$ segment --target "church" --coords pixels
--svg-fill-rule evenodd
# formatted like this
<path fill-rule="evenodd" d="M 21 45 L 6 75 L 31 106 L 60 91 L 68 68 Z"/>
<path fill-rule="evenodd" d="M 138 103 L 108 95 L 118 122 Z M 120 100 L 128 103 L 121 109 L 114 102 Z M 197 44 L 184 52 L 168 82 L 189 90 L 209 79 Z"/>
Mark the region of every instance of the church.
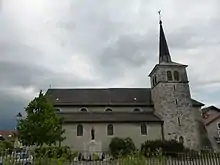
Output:
<path fill-rule="evenodd" d="M 88 150 L 88 146 L 91 141 L 96 144 L 97 150 L 104 151 L 108 151 L 110 142 L 113 137 L 131 137 L 137 148 L 140 148 L 141 144 L 148 140 L 165 139 L 169 140 L 174 139 L 181 142 L 187 147 L 193 149 L 200 149 L 201 145 L 199 126 L 199 122 L 201 119 L 201 108 L 204 104 L 191 98 L 189 83 L 186 69 L 188 65 L 177 63 L 172 61 L 167 42 L 165 36 L 161 20 L 160 19 L 159 46 L 159 57 L 158 62 L 149 73 L 150 80 L 151 84 L 151 88 L 86 88 L 60 89 L 52 88 L 47 90 L 46 95 L 52 102 L 58 115 L 64 118 L 63 128 L 66 130 L 65 134 L 66 140 L 62 143 L 76 150 L 81 151 Z"/>

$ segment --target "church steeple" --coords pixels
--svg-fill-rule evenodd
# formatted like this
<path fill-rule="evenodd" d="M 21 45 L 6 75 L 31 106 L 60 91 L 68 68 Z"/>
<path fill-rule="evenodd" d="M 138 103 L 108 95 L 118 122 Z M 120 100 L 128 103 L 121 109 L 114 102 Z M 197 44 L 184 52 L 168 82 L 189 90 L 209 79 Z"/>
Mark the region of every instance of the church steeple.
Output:
<path fill-rule="evenodd" d="M 159 63 L 165 62 L 168 63 L 172 62 L 168 47 L 165 36 L 162 24 L 162 22 L 161 17 L 159 22 L 160 26 L 160 30 L 159 43 Z M 159 14 L 160 16 L 160 12 L 159 10 Z"/>

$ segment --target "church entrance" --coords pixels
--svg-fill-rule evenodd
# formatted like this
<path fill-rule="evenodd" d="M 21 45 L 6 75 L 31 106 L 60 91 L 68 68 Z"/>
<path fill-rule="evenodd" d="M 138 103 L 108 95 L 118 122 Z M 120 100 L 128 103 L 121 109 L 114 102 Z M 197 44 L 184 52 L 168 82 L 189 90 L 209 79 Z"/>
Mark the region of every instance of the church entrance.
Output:
<path fill-rule="evenodd" d="M 184 139 L 181 135 L 179 138 L 179 141 L 182 145 L 184 143 Z"/>

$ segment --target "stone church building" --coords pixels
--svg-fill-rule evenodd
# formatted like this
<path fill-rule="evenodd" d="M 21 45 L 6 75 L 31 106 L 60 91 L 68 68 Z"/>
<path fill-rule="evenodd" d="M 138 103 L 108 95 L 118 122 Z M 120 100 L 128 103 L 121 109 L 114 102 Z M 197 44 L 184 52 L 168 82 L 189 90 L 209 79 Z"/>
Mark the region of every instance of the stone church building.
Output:
<path fill-rule="evenodd" d="M 88 150 L 88 146 L 92 141 L 96 146 L 96 150 L 107 151 L 112 137 L 131 137 L 138 148 L 146 140 L 165 139 L 175 139 L 184 143 L 185 146 L 194 149 L 199 149 L 201 145 L 199 129 L 199 121 L 201 117 L 200 112 L 201 108 L 204 104 L 192 99 L 190 93 L 189 81 L 187 76 L 186 65 L 174 62 L 171 58 L 163 29 L 162 24 L 160 20 L 159 53 L 159 61 L 149 74 L 151 84 L 151 88 L 98 88 L 52 89 L 48 89 L 46 96 L 53 102 L 57 114 L 64 118 L 63 128 L 67 131 L 65 132 L 66 140 L 62 143 L 71 147 L 76 150 Z"/>

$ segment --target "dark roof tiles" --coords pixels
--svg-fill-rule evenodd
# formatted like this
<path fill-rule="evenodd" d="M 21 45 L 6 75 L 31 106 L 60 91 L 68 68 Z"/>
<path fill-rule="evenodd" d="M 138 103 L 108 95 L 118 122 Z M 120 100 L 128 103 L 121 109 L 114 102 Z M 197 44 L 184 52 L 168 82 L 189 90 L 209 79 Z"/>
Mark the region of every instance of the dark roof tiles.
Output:
<path fill-rule="evenodd" d="M 86 106 L 97 105 L 110 105 L 114 106 L 121 105 L 127 106 L 126 105 L 142 106 L 140 105 L 147 106 L 153 106 L 153 103 L 151 99 L 151 89 L 149 88 L 92 88 L 88 89 L 84 88 L 76 88 L 74 89 L 50 89 L 46 92 L 46 96 L 51 100 L 55 107 L 56 106 L 83 106 L 88 105 Z M 203 106 L 204 104 L 192 99 L 192 102 L 193 106 Z"/>

